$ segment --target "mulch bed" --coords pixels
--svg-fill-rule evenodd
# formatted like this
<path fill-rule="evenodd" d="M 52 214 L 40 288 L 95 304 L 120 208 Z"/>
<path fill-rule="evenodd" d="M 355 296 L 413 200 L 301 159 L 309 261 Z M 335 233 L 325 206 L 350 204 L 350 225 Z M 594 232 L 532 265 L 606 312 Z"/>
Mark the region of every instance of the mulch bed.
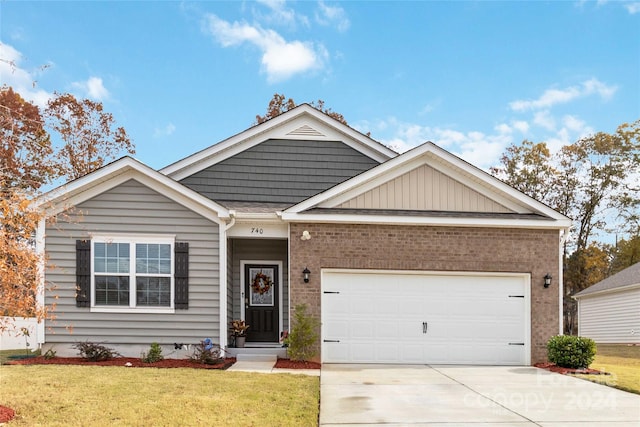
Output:
<path fill-rule="evenodd" d="M 276 368 L 291 369 L 321 369 L 321 364 L 316 362 L 304 361 L 293 361 L 288 359 L 284 359 L 278 358 L 276 363 L 274 367 Z"/>
<path fill-rule="evenodd" d="M 0 405 L 0 424 L 7 422 L 11 420 L 15 417 L 15 412 L 13 409 Z"/>
<path fill-rule="evenodd" d="M 191 361 L 188 359 L 166 359 L 152 363 L 145 363 L 139 358 L 133 358 L 119 357 L 104 361 L 94 362 L 78 357 L 56 357 L 47 359 L 42 356 L 32 358 L 15 360 L 5 363 L 8 365 L 30 365 L 35 364 L 42 365 L 46 364 L 63 365 L 105 366 L 122 366 L 140 368 L 150 367 L 155 368 L 183 368 L 206 369 L 227 369 L 236 362 L 236 358 L 226 358 L 221 363 L 209 365 Z"/>
<path fill-rule="evenodd" d="M 560 367 L 552 363 L 547 362 L 545 363 L 539 363 L 534 365 L 535 367 L 543 369 L 562 374 L 568 374 L 572 375 L 577 374 L 600 375 L 610 375 L 610 373 L 600 371 L 593 369 L 587 368 L 577 369 Z"/>

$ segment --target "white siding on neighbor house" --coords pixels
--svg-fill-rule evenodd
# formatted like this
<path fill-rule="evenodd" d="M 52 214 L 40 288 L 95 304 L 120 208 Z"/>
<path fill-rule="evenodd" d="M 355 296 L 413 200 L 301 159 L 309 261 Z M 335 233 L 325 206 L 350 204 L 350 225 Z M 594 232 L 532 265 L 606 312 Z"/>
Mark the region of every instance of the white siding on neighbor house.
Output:
<path fill-rule="evenodd" d="M 578 335 L 591 338 L 598 343 L 640 343 L 640 288 L 630 289 L 587 296 L 579 298 L 578 325 Z"/>
<path fill-rule="evenodd" d="M 134 180 L 130 180 L 79 205 L 76 210 L 75 220 L 65 222 L 64 215 L 58 215 L 58 223 L 47 226 L 45 242 L 49 265 L 46 272 L 46 282 L 55 289 L 46 293 L 47 305 L 56 304 L 54 315 L 56 319 L 46 323 L 46 344 L 71 343 L 85 340 L 115 344 L 185 343 L 195 344 L 207 336 L 219 341 L 220 332 L 219 271 L 219 226 L 166 197 Z M 176 242 L 189 242 L 189 309 L 164 314 L 124 313 L 104 313 L 90 312 L 90 308 L 78 308 L 75 301 L 76 285 L 76 239 L 89 239 L 90 233 L 106 234 L 111 233 L 160 234 L 175 235 Z"/>
<path fill-rule="evenodd" d="M 444 211 L 505 213 L 511 211 L 505 207 L 437 170 L 427 165 L 423 165 L 341 204 L 338 208 L 367 209 L 433 210 Z"/>

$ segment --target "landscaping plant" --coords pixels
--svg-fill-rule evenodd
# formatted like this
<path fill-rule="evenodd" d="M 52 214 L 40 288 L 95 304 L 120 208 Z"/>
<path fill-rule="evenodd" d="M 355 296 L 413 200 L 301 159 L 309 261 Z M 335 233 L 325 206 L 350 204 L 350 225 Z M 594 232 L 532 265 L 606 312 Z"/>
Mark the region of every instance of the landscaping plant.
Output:
<path fill-rule="evenodd" d="M 198 363 L 207 364 L 215 364 L 220 363 L 223 359 L 221 355 L 221 351 L 219 347 L 213 344 L 210 338 L 206 338 L 206 339 L 202 341 L 194 347 L 194 352 L 189 358 L 190 360 Z"/>
<path fill-rule="evenodd" d="M 319 324 L 318 320 L 310 316 L 306 312 L 307 308 L 307 304 L 299 304 L 294 309 L 293 329 L 283 341 L 286 346 L 288 346 L 287 352 L 290 359 L 294 361 L 308 361 L 318 352 L 314 345 L 318 339 L 318 335 L 317 331 Z"/>
<path fill-rule="evenodd" d="M 588 368 L 595 358 L 596 350 L 596 343 L 590 338 L 568 335 L 559 335 L 553 337 L 547 342 L 548 358 L 549 361 L 561 367 L 577 369 L 580 368 Z"/>
<path fill-rule="evenodd" d="M 74 344 L 73 347 L 78 350 L 81 357 L 86 359 L 90 361 L 100 361 L 109 360 L 115 357 L 121 357 L 121 355 L 116 351 L 99 343 L 95 343 L 87 341 Z"/>
<path fill-rule="evenodd" d="M 149 353 L 143 353 L 141 358 L 143 362 L 148 363 L 152 363 L 160 361 L 164 359 L 161 346 L 157 342 L 153 342 L 150 347 Z"/>

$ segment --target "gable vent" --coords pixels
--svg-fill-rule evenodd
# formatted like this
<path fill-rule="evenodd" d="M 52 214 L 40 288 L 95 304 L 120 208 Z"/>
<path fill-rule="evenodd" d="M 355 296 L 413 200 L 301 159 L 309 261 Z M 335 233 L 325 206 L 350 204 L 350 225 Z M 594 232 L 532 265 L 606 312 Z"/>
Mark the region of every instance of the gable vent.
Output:
<path fill-rule="evenodd" d="M 307 125 L 305 125 L 288 133 L 287 135 L 292 135 L 292 136 L 296 135 L 301 136 L 325 136 L 325 135 L 313 128 Z"/>

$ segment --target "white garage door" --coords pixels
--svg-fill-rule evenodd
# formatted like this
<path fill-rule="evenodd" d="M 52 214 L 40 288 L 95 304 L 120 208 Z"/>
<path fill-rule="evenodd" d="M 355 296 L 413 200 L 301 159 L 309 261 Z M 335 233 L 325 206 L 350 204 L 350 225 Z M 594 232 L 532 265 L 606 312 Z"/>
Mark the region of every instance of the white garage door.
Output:
<path fill-rule="evenodd" d="M 528 365 L 530 361 L 530 308 L 529 275 L 466 273 L 368 272 L 364 271 L 322 270 L 322 360 L 326 363 L 379 363 Z"/>

